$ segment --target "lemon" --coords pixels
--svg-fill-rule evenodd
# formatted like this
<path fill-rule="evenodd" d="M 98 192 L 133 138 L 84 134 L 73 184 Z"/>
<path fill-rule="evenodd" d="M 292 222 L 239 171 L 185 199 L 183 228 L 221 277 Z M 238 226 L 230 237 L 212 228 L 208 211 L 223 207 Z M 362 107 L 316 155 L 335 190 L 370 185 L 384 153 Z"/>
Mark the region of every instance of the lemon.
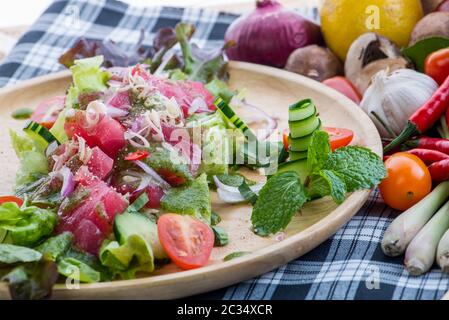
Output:
<path fill-rule="evenodd" d="M 362 34 L 368 32 L 375 32 L 388 38 L 400 47 L 407 45 L 411 33 L 415 25 L 423 16 L 423 11 L 420 0 L 325 0 L 320 11 L 322 30 L 325 40 L 329 48 L 340 58 L 344 60 L 348 50 L 353 41 Z"/>

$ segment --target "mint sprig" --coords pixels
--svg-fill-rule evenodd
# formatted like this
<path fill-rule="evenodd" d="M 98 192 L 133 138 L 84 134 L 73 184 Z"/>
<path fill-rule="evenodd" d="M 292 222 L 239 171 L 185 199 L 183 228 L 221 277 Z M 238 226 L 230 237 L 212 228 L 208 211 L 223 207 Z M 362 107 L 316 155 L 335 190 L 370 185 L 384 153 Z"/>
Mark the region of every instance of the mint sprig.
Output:
<path fill-rule="evenodd" d="M 294 214 L 297 213 L 307 200 L 304 190 L 297 173 L 289 171 L 277 174 L 271 177 L 259 192 L 259 197 L 254 206 L 251 218 L 254 232 L 261 236 L 267 236 L 285 228 L 291 220 Z"/>
<path fill-rule="evenodd" d="M 314 131 L 308 151 L 307 167 L 310 173 L 304 187 L 301 183 L 298 174 L 292 171 L 278 173 L 272 176 L 261 190 L 254 206 L 251 219 L 255 233 L 261 236 L 267 236 L 285 228 L 291 220 L 293 216 L 304 204 L 309 199 L 319 198 L 330 195 L 338 205 L 343 202 L 347 193 L 361 189 L 368 189 L 378 185 L 387 174 L 381 158 L 370 150 L 364 147 L 352 146 L 343 147 L 331 152 L 328 133 L 321 131 Z"/>

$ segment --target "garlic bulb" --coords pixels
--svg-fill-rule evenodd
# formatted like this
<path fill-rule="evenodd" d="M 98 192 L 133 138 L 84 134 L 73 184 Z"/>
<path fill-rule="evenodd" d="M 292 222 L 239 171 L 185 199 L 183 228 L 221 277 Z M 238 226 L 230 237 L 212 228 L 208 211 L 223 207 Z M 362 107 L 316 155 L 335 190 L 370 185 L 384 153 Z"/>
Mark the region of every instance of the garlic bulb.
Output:
<path fill-rule="evenodd" d="M 379 131 L 381 136 L 387 138 L 392 138 L 382 124 L 373 116 L 372 112 L 375 112 L 396 135 L 400 133 L 406 124 L 410 116 L 422 105 L 426 102 L 437 89 L 438 85 L 433 79 L 426 75 L 410 69 L 400 69 L 389 74 L 387 70 L 383 70 L 375 74 L 369 87 L 365 93 L 360 105 L 373 121 Z"/>

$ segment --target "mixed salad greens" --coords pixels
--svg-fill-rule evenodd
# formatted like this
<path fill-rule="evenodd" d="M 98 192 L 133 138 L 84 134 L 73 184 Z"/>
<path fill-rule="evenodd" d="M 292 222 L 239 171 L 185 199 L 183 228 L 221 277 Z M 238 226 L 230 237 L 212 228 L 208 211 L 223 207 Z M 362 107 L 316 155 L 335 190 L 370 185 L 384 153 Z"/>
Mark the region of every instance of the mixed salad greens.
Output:
<path fill-rule="evenodd" d="M 272 119 L 258 117 L 268 128 L 269 134 L 258 135 L 246 124 L 256 120 L 240 118 L 236 112 L 238 106 L 245 105 L 243 90 L 234 93 L 226 84 L 226 62 L 221 50 L 207 54 L 189 41 L 194 31 L 193 26 L 181 23 L 174 29 L 163 29 L 158 33 L 151 54 L 139 49 L 129 55 L 119 52 L 114 43 L 102 44 L 82 40 L 61 57 L 61 62 L 70 67 L 73 81 L 65 96 L 53 98 L 42 103 L 31 115 L 31 119 L 22 132 L 10 131 L 12 143 L 20 162 L 15 188 L 15 196 L 2 197 L 0 208 L 0 278 L 8 283 L 13 298 L 43 298 L 48 296 L 54 283 L 64 278 L 87 283 L 132 278 L 142 272 L 149 273 L 171 261 L 184 270 L 206 266 L 213 247 L 227 245 L 229 239 L 225 229 L 219 226 L 220 217 L 211 210 L 210 190 L 216 190 L 220 199 L 228 203 L 249 203 L 253 205 L 251 220 L 254 232 L 261 236 L 270 236 L 282 231 L 307 201 L 330 195 L 337 203 L 343 202 L 347 193 L 377 185 L 386 176 L 382 161 L 375 153 L 363 147 L 343 146 L 323 129 L 315 106 L 310 99 L 292 105 L 289 110 L 290 130 L 283 142 L 271 139 L 274 127 Z M 246 178 L 238 171 L 242 166 L 255 170 L 267 176 L 266 182 L 257 183 Z M 225 260 L 243 256 L 244 251 L 228 255 Z M 181 55 L 175 50 L 179 43 Z"/>

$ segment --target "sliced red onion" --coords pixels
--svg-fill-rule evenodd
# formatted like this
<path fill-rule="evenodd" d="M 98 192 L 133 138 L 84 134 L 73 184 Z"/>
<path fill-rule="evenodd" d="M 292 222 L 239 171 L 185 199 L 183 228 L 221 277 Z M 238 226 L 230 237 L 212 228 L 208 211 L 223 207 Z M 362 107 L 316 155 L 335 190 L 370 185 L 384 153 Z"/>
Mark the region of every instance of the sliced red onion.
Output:
<path fill-rule="evenodd" d="M 106 114 L 113 118 L 118 118 L 127 116 L 129 113 L 129 111 L 122 109 L 114 107 L 107 105 L 109 106 L 106 106 Z"/>
<path fill-rule="evenodd" d="M 60 169 L 59 174 L 62 178 L 63 180 L 63 184 L 61 190 L 61 195 L 62 197 L 66 197 L 70 195 L 73 191 L 75 187 L 75 184 L 74 177 L 72 173 L 68 167 L 65 166 Z"/>
<path fill-rule="evenodd" d="M 112 78 L 109 82 L 114 81 L 119 81 L 116 79 L 122 79 L 128 74 L 129 70 L 129 68 L 127 67 L 110 67 L 112 68 L 108 68 L 107 70 L 110 74 Z M 121 82 L 120 83 L 121 85 Z"/>
<path fill-rule="evenodd" d="M 88 127 L 92 127 L 94 126 L 100 121 L 101 115 L 106 114 L 106 108 L 105 104 L 97 100 L 96 100 L 89 103 L 86 109 L 86 120 Z"/>
<path fill-rule="evenodd" d="M 153 179 L 158 185 L 164 189 L 169 189 L 171 186 L 160 176 L 151 168 L 148 165 L 143 162 L 139 160 L 133 162 L 137 165 Z"/>
<path fill-rule="evenodd" d="M 152 181 L 152 179 L 150 175 L 145 173 L 140 175 L 140 183 L 139 185 L 134 192 L 139 192 L 149 186 Z"/>
<path fill-rule="evenodd" d="M 247 124 L 266 122 L 267 124 L 266 129 L 263 134 L 260 138 L 265 139 L 269 137 L 274 131 L 278 125 L 276 120 L 274 119 L 263 110 L 253 105 L 247 103 L 233 97 L 230 102 L 230 106 L 235 106 L 242 109 L 250 110 L 252 111 L 250 115 L 246 115 L 240 114 L 239 115 L 243 121 Z"/>
<path fill-rule="evenodd" d="M 45 151 L 46 158 L 47 157 L 48 157 L 54 153 L 54 151 L 58 148 L 58 144 L 57 141 L 54 141 L 50 143 L 47 147 Z"/>
<path fill-rule="evenodd" d="M 133 146 L 137 148 L 148 148 L 150 145 L 147 139 L 138 133 L 131 131 L 126 131 L 124 134 L 124 138 L 129 141 L 129 143 Z M 136 138 L 140 140 L 141 142 L 140 144 L 132 139 Z"/>
<path fill-rule="evenodd" d="M 207 104 L 203 97 L 196 97 L 191 103 L 189 109 L 189 114 L 193 114 L 199 111 L 202 112 L 209 111 Z"/>
<path fill-rule="evenodd" d="M 219 198 L 223 201 L 227 203 L 237 203 L 246 202 L 246 200 L 241 194 L 237 187 L 233 187 L 225 184 L 220 181 L 217 176 L 213 176 L 214 181 L 217 187 L 217 191 Z M 258 184 L 248 187 L 256 194 L 258 194 L 261 189 L 265 184 L 266 183 L 258 183 Z"/>

